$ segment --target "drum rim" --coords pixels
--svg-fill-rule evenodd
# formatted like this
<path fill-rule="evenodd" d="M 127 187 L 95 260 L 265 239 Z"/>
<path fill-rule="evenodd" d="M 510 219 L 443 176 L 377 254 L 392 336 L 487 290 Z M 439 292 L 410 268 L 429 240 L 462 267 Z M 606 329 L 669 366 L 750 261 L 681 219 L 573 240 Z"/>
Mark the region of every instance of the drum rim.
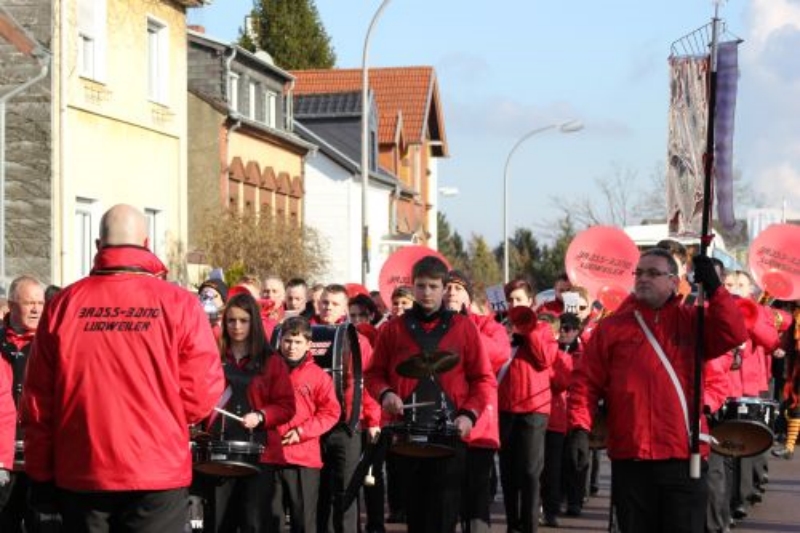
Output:
<path fill-rule="evenodd" d="M 246 441 L 211 440 L 204 444 L 204 446 L 209 453 L 218 452 L 223 452 L 259 455 L 264 452 L 264 447 L 262 444 Z"/>

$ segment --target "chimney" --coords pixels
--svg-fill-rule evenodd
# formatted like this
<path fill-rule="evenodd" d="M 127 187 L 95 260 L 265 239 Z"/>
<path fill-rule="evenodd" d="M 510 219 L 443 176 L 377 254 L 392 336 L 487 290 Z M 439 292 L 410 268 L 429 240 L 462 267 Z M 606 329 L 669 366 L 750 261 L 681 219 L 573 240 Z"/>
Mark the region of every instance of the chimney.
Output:
<path fill-rule="evenodd" d="M 200 25 L 189 25 L 188 28 L 190 30 L 200 34 L 204 34 L 206 33 L 205 28 L 204 26 Z"/>

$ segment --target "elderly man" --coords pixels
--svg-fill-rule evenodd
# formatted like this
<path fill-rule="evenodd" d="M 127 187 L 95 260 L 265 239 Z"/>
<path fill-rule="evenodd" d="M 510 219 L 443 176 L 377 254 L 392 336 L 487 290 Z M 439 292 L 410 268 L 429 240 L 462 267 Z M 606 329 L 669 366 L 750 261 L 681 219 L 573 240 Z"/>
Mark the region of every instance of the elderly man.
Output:
<path fill-rule="evenodd" d="M 612 463 L 612 506 L 622 533 L 649 531 L 704 533 L 708 483 L 703 472 L 698 479 L 691 478 L 689 466 L 691 414 L 687 411 L 693 404 L 694 361 L 697 338 L 697 307 L 682 305 L 676 294 L 680 279 L 678 265 L 669 251 L 656 248 L 643 253 L 636 267 L 634 292 L 617 310 L 598 325 L 587 346 L 581 363 L 574 371 L 568 402 L 569 426 L 572 430 L 568 439 L 569 456 L 576 466 L 586 466 L 588 458 L 588 436 L 598 399 L 605 398 L 608 429 L 607 453 Z M 703 346 L 705 359 L 718 358 L 747 339 L 744 323 L 730 294 L 724 290 L 709 258 L 698 255 L 694 260 L 695 280 L 702 284 L 708 297 Z"/>
<path fill-rule="evenodd" d="M 187 488 L 193 478 L 188 427 L 208 416 L 222 394 L 224 381 L 219 354 L 208 321 L 194 294 L 163 280 L 168 270 L 148 248 L 147 218 L 134 207 L 122 204 L 110 208 L 101 219 L 98 251 L 90 275 L 62 290 L 48 305 L 42 317 L 29 360 L 23 399 L 26 461 L 26 470 L 31 479 L 31 505 L 39 509 L 58 507 L 63 516 L 65 532 L 109 531 L 111 527 L 142 533 L 182 531 L 187 519 Z"/>
<path fill-rule="evenodd" d="M 2 357 L 0 364 L 0 371 L 9 385 L 13 386 L 13 410 L 9 422 L 11 427 L 0 427 L 2 438 L 10 434 L 12 450 L 14 440 L 21 441 L 23 436 L 22 429 L 16 411 L 22 392 L 26 366 L 31 344 L 42 313 L 45 301 L 44 289 L 39 280 L 31 276 L 23 275 L 13 280 L 9 289 L 9 312 L 0 326 L 0 353 Z M 33 531 L 35 519 L 27 504 L 28 479 L 23 470 L 0 473 L 0 506 L 0 532 L 23 532 L 23 521 L 28 531 Z M 2 470 L 11 471 L 13 466 L 13 461 L 3 460 Z M 0 449 L 4 448 L 8 443 L 0 443 Z M 7 483 L 3 483 L 4 477 L 8 477 Z"/>

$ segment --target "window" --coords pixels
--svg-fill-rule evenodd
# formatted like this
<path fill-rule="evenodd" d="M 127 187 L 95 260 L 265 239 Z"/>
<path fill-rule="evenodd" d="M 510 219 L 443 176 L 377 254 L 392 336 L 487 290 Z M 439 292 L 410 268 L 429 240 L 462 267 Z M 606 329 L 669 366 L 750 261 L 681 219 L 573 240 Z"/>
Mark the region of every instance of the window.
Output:
<path fill-rule="evenodd" d="M 277 96 L 275 92 L 269 91 L 265 91 L 264 96 L 264 115 L 265 113 L 264 123 L 270 127 L 274 128 L 276 127 L 277 103 Z"/>
<path fill-rule="evenodd" d="M 103 81 L 105 77 L 106 35 L 106 0 L 78 0 L 78 67 L 80 76 L 97 81 Z"/>
<path fill-rule="evenodd" d="M 235 111 L 239 111 L 239 101 L 238 97 L 239 85 L 239 75 L 235 73 L 231 72 L 229 75 L 228 84 L 228 102 L 231 109 Z"/>
<path fill-rule="evenodd" d="M 161 227 L 161 218 L 160 211 L 152 208 L 145 208 L 144 211 L 148 224 L 148 240 L 149 248 L 154 254 L 158 255 L 161 244 L 160 234 L 163 233 Z"/>
<path fill-rule="evenodd" d="M 74 226 L 75 250 L 75 269 L 76 279 L 84 277 L 88 275 L 92 267 L 95 250 L 95 240 L 98 236 L 95 232 L 97 231 L 98 225 L 95 220 L 96 203 L 94 200 L 78 197 L 76 201 Z"/>
<path fill-rule="evenodd" d="M 152 101 L 160 103 L 167 103 L 169 71 L 168 66 L 169 62 L 168 45 L 168 29 L 166 25 L 152 18 L 147 19 L 147 60 L 148 98 Z"/>
<path fill-rule="evenodd" d="M 256 121 L 256 90 L 257 88 L 255 82 L 250 82 L 248 87 L 249 91 L 248 96 L 248 117 L 252 120 Z"/>

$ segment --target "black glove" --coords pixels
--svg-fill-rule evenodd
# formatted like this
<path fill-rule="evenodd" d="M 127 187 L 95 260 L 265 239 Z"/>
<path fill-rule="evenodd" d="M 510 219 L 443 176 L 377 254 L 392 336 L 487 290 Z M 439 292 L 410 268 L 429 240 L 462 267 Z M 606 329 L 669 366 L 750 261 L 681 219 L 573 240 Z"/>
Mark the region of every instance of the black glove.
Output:
<path fill-rule="evenodd" d="M 692 261 L 694 276 L 694 281 L 702 285 L 707 295 L 712 296 L 721 285 L 721 281 L 718 275 L 711 259 L 704 255 L 695 255 Z"/>
<path fill-rule="evenodd" d="M 29 506 L 38 512 L 44 514 L 54 514 L 58 512 L 57 507 L 57 490 L 54 482 L 38 482 L 31 480 L 28 494 Z"/>
<path fill-rule="evenodd" d="M 581 471 L 585 469 L 589 466 L 590 459 L 589 448 L 589 432 L 583 429 L 574 429 L 568 434 L 566 444 L 568 461 L 569 460 L 575 471 Z"/>

